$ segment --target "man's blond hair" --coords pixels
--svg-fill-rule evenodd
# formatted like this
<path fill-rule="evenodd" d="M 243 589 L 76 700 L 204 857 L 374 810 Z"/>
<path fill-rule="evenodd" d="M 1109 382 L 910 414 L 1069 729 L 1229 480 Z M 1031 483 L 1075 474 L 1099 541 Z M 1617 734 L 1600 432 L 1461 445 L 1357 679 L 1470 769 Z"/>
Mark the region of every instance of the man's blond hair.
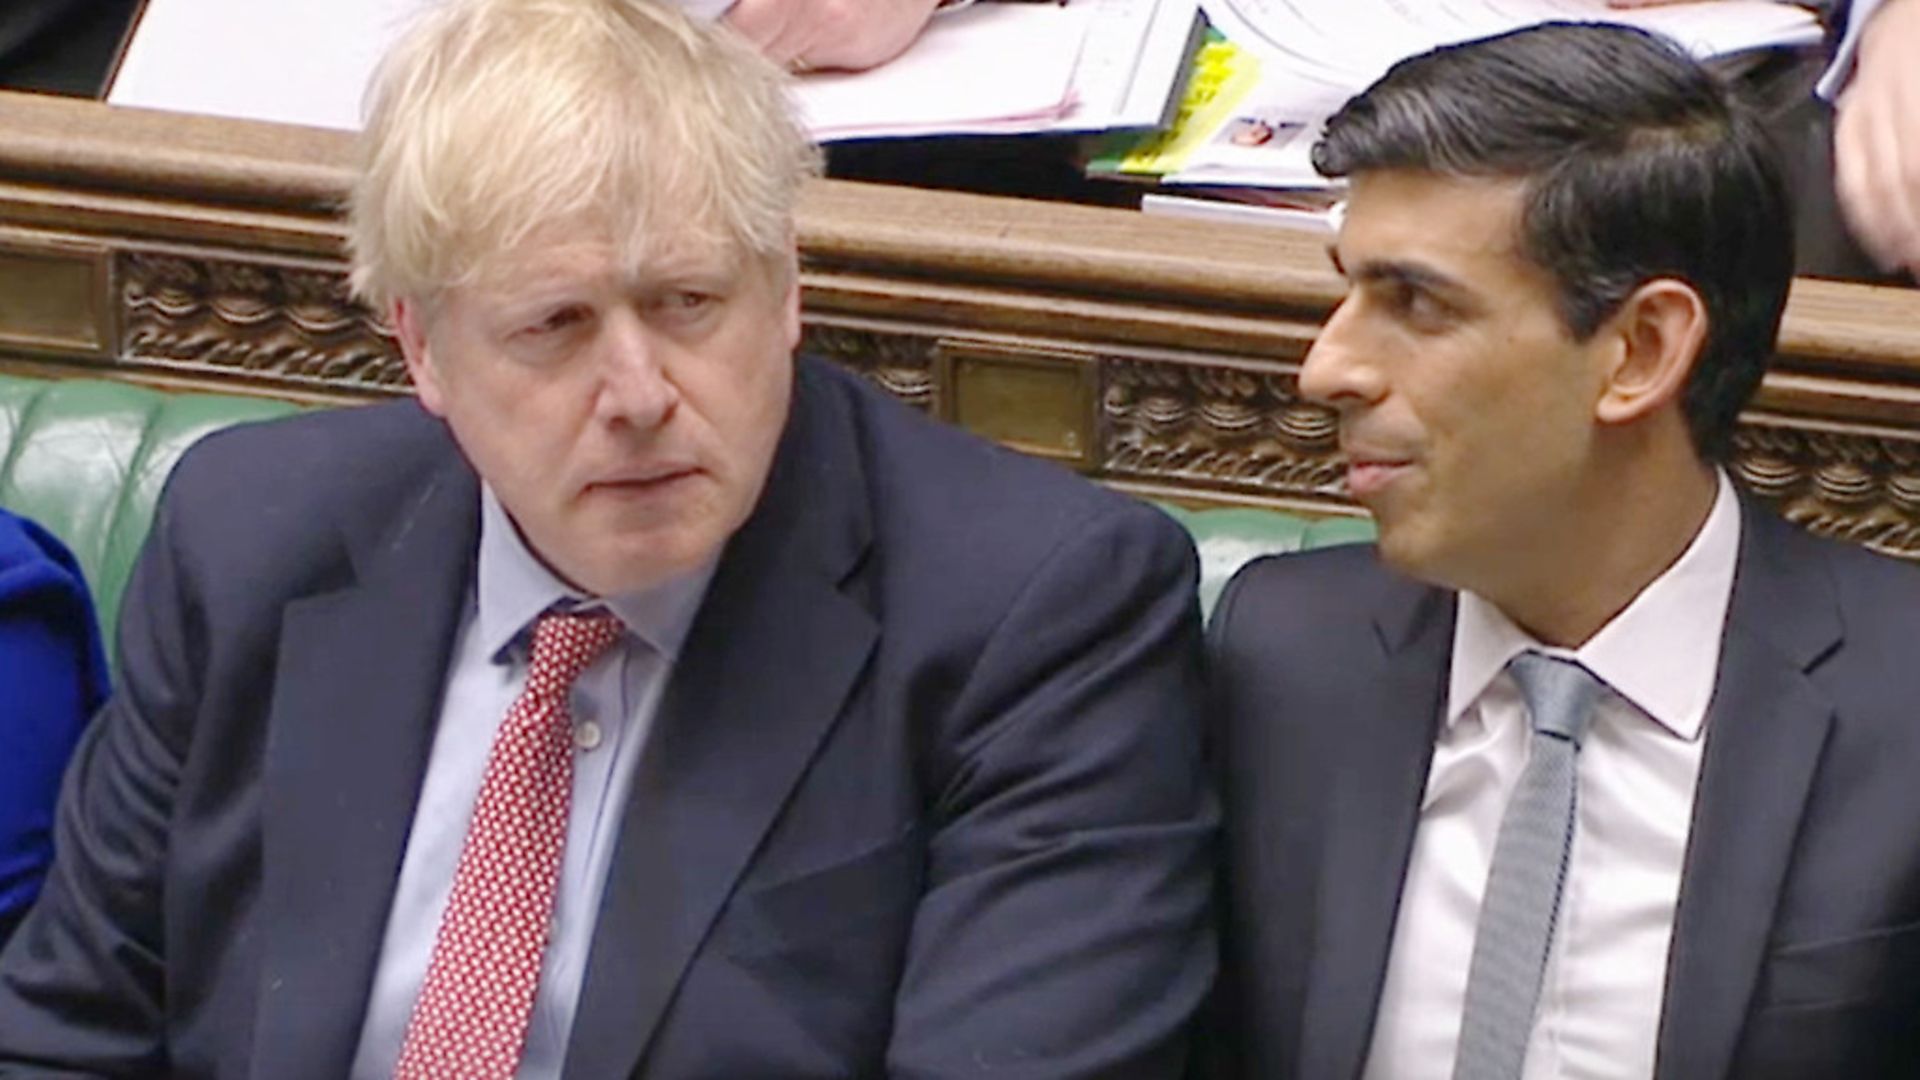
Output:
<path fill-rule="evenodd" d="M 586 226 L 622 248 L 621 258 L 637 264 L 659 243 L 718 242 L 774 260 L 791 257 L 793 207 L 802 183 L 819 170 L 819 155 L 791 112 L 783 73 L 724 27 L 699 23 L 660 0 L 446 0 L 423 13 L 382 60 L 368 91 L 362 167 L 349 208 L 354 289 L 378 311 L 403 297 L 425 300 L 486 274 L 494 260 L 546 232 Z"/>

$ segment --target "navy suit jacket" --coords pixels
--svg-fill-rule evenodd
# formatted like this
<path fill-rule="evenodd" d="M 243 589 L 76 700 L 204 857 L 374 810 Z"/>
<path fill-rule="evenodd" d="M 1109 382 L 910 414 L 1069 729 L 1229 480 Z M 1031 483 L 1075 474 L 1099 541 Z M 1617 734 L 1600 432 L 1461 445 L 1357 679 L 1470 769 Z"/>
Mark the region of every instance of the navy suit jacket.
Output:
<path fill-rule="evenodd" d="M 1150 1077 L 1177 1072 L 1189 1019 L 1214 976 L 1210 861 L 1216 813 L 1200 760 L 1194 555 L 1183 531 L 1157 511 L 915 415 L 844 372 L 802 361 L 792 414 L 761 504 L 726 549 L 667 690 L 626 807 L 566 1062 L 569 1077 Z M 478 482 L 441 424 L 407 401 L 235 429 L 197 445 L 175 471 L 127 596 L 120 643 L 124 684 L 84 743 L 60 813 L 60 855 L 47 894 L 0 961 L 0 1075 L 31 1075 L 41 1063 L 96 1074 L 339 1079 L 353 1055 L 476 550 Z"/>
<path fill-rule="evenodd" d="M 87 720 L 107 693 L 106 669 L 87 586 L 72 555 L 58 540 L 30 521 L 0 509 L 0 942 L 2 946 L 38 893 L 51 853 L 52 815 L 60 777 Z"/>
<path fill-rule="evenodd" d="M 1656 1080 L 1920 1077 L 1920 581 L 1920 570 L 1854 547 L 1815 539 L 1748 503 L 1669 956 L 1656 1059 Z M 1222 599 L 1213 625 L 1217 733 L 1228 846 L 1216 1074 L 1268 1080 L 1357 1078 L 1369 1046 L 1407 865 L 1446 693 L 1456 596 L 1389 572 L 1369 545 L 1261 561 L 1241 572 Z"/>

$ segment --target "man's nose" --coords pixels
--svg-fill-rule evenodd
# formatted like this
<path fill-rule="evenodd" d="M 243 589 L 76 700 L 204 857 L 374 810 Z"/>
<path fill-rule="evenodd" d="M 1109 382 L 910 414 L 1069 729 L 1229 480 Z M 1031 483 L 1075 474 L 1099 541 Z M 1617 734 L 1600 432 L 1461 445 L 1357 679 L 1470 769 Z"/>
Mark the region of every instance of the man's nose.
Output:
<path fill-rule="evenodd" d="M 1385 393 L 1385 382 L 1378 364 L 1369 358 L 1355 312 L 1355 301 L 1349 296 L 1335 308 L 1310 348 L 1300 370 L 1298 385 L 1301 396 L 1310 401 L 1342 410 L 1377 402 Z"/>
<path fill-rule="evenodd" d="M 680 393 L 665 365 L 663 350 L 641 318 L 631 313 L 620 313 L 607 320 L 601 343 L 599 396 L 597 406 L 603 420 L 644 430 L 655 428 L 667 421 L 679 403 Z"/>

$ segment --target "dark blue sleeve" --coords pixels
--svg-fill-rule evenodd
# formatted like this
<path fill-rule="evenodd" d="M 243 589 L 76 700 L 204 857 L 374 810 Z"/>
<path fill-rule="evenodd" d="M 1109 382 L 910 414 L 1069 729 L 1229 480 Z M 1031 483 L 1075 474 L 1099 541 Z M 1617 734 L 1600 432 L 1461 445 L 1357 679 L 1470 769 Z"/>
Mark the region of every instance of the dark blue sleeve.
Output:
<path fill-rule="evenodd" d="M 90 599 L 76 563 L 60 543 L 36 525 L 0 511 L 0 943 L 5 940 L 37 895 L 51 856 L 51 818 L 62 774 L 86 720 L 105 695 L 106 671 Z"/>

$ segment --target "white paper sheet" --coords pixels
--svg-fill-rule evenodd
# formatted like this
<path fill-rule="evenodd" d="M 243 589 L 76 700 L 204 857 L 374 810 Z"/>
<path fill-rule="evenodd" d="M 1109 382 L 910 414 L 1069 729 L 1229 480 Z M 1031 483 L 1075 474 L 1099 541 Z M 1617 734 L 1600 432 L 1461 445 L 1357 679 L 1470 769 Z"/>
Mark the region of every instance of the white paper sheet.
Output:
<path fill-rule="evenodd" d="M 149 0 L 107 100 L 115 104 L 357 130 L 363 87 L 385 49 L 424 0 Z"/>
<path fill-rule="evenodd" d="M 1149 214 L 1183 217 L 1262 227 L 1284 228 L 1331 240 L 1337 235 L 1338 229 L 1332 211 L 1256 205 L 1224 200 L 1149 193 L 1142 196 L 1141 210 Z"/>
<path fill-rule="evenodd" d="M 1671 36 L 1702 57 L 1765 47 L 1810 45 L 1820 40 L 1818 20 L 1806 9 L 1772 0 L 1707 0 L 1641 9 L 1613 9 L 1603 0 L 1201 0 L 1202 8 L 1214 25 L 1238 44 L 1315 70 L 1358 78 L 1362 86 L 1372 81 L 1397 59 L 1432 48 L 1545 21 L 1596 21 L 1638 26 Z"/>
<path fill-rule="evenodd" d="M 1072 104 L 1072 78 L 1088 33 L 1094 5 L 1082 3 L 1064 7 L 1048 4 L 981 4 L 937 18 L 906 53 L 880 68 L 860 73 L 816 73 L 797 80 L 796 98 L 810 130 L 821 140 L 937 134 L 1044 130 L 1066 115 Z"/>
<path fill-rule="evenodd" d="M 1606 22 L 1637 26 L 1669 36 L 1701 58 L 1765 48 L 1812 45 L 1820 40 L 1822 30 L 1810 12 L 1793 4 L 1761 0 L 1712 0 L 1641 9 L 1612 9 L 1602 0 L 1199 0 L 1209 19 L 1231 40 L 1261 57 L 1263 83 L 1169 182 L 1305 188 L 1322 184 L 1307 159 L 1313 130 L 1347 98 L 1363 89 L 1400 59 L 1441 46 L 1548 21 Z M 1232 143 L 1235 124 L 1264 123 L 1286 133 L 1256 147 Z"/>
<path fill-rule="evenodd" d="M 1089 32 L 1073 76 L 1074 105 L 1051 131 L 1101 131 L 1119 128 L 1152 128 L 1165 123 L 1174 104 L 1174 92 L 1200 28 L 1198 0 L 1072 0 L 1072 6 L 1086 8 L 1091 19 Z"/>

